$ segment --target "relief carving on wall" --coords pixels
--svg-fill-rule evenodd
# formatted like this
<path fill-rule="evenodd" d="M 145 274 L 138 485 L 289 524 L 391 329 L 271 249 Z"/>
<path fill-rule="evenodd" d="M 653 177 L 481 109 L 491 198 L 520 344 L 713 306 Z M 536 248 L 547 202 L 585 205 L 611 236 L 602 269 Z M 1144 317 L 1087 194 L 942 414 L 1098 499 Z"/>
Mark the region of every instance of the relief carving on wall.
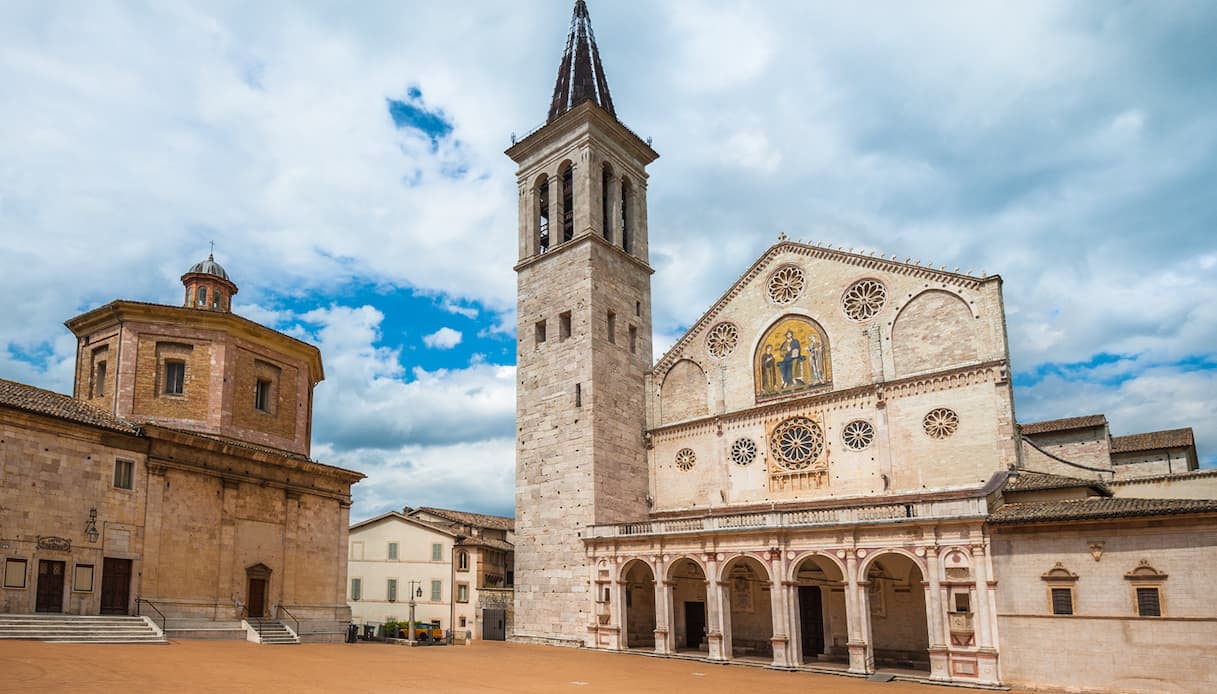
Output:
<path fill-rule="evenodd" d="M 37 541 L 37 545 L 38 549 L 67 552 L 71 550 L 71 541 L 66 538 L 54 536 L 38 536 Z"/>
<path fill-rule="evenodd" d="M 786 316 L 771 326 L 758 346 L 754 362 L 754 379 L 757 402 L 783 397 L 819 388 L 830 383 L 832 377 L 829 345 L 824 330 L 813 320 L 796 316 Z"/>

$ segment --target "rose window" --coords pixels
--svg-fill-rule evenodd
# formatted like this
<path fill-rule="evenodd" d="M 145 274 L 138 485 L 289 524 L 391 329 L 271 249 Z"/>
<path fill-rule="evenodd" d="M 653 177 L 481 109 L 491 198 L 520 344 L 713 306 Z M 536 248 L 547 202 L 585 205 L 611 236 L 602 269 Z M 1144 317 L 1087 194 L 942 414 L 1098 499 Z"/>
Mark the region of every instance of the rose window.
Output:
<path fill-rule="evenodd" d="M 784 266 L 772 274 L 768 283 L 769 296 L 776 303 L 781 305 L 788 304 L 795 300 L 804 288 L 804 272 L 796 266 Z"/>
<path fill-rule="evenodd" d="M 849 318 L 856 321 L 865 321 L 875 317 L 884 306 L 886 301 L 886 290 L 883 284 L 876 280 L 870 279 L 863 279 L 850 286 L 843 296 L 842 301 L 844 311 Z"/>
<path fill-rule="evenodd" d="M 738 342 L 738 330 L 734 324 L 727 322 L 716 324 L 709 332 L 706 339 L 707 349 L 712 356 L 719 358 L 725 357 L 732 353 Z"/>
<path fill-rule="evenodd" d="M 818 424 L 804 417 L 796 417 L 784 421 L 775 428 L 771 436 L 770 450 L 780 466 L 788 470 L 801 470 L 807 468 L 820 456 L 824 449 L 824 433 Z"/>
<path fill-rule="evenodd" d="M 696 456 L 694 451 L 690 448 L 683 448 L 677 452 L 675 459 L 675 463 L 678 468 L 683 471 L 691 470 L 694 466 L 696 461 Z"/>
<path fill-rule="evenodd" d="M 923 428 L 926 434 L 932 438 L 939 439 L 945 439 L 956 432 L 959 422 L 958 415 L 952 410 L 945 408 L 937 408 L 926 414 L 923 420 Z"/>
<path fill-rule="evenodd" d="M 737 465 L 746 466 L 752 463 L 755 459 L 757 452 L 757 447 L 755 442 L 749 438 L 740 438 L 733 443 L 731 449 L 731 458 Z"/>
<path fill-rule="evenodd" d="M 865 449 L 871 444 L 874 438 L 874 428 L 869 422 L 862 420 L 856 420 L 847 424 L 842 431 L 842 439 L 845 446 L 850 449 L 857 451 Z"/>

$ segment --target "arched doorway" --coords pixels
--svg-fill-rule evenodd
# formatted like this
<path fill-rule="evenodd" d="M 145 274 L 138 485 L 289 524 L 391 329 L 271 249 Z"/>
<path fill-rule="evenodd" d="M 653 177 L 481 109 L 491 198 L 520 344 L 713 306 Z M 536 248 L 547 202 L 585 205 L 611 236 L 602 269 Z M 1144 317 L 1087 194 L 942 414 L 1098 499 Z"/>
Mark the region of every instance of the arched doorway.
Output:
<path fill-rule="evenodd" d="M 896 667 L 929 670 L 929 641 L 923 572 L 911 558 L 897 553 L 886 553 L 876 557 L 866 566 L 866 586 L 872 650 L 876 667 Z"/>
<path fill-rule="evenodd" d="M 706 575 L 699 564 L 691 559 L 683 558 L 673 563 L 667 575 L 672 584 L 672 618 L 674 647 L 676 651 L 693 651 L 708 652 L 706 603 L 707 597 Z"/>
<path fill-rule="evenodd" d="M 813 662 L 829 660 L 847 661 L 848 627 L 843 573 L 838 565 L 826 557 L 819 555 L 810 555 L 797 563 L 793 574 L 796 623 L 794 631 L 798 639 L 796 662 Z"/>
<path fill-rule="evenodd" d="M 759 561 L 752 557 L 740 556 L 728 562 L 723 569 L 723 596 L 727 620 L 725 627 L 730 639 L 724 650 L 732 658 L 758 658 L 771 661 L 773 655 L 771 639 L 774 633 L 772 615 L 771 586 L 767 570 Z"/>
<path fill-rule="evenodd" d="M 653 649 L 655 645 L 656 613 L 654 575 L 649 564 L 640 560 L 635 560 L 626 566 L 623 573 L 624 583 L 626 620 L 625 643 L 626 648 L 636 648 Z"/>

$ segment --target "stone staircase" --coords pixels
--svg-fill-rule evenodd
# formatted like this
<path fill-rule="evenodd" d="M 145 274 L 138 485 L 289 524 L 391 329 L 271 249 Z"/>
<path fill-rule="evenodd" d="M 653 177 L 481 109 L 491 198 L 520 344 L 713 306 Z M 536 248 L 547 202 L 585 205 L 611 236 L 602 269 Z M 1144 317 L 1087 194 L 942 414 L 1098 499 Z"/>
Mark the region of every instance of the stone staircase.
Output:
<path fill-rule="evenodd" d="M 247 622 L 249 626 L 257 635 L 259 643 L 266 645 L 291 645 L 300 643 L 299 637 L 286 626 L 277 620 L 250 618 Z"/>
<path fill-rule="evenodd" d="M 159 644 L 168 643 L 159 629 L 148 618 L 124 616 L 96 616 L 49 614 L 1 614 L 0 619 L 0 640 L 20 639 L 62 643 L 109 643 L 132 644 L 140 643 Z"/>

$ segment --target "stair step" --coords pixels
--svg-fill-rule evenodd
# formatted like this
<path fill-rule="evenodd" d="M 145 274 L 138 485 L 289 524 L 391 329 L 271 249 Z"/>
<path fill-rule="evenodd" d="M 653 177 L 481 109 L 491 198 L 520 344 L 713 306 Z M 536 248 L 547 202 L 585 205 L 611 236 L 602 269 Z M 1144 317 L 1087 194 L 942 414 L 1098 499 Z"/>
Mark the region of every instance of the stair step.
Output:
<path fill-rule="evenodd" d="M 118 615 L 55 615 L 0 615 L 0 640 L 33 640 L 60 643 L 168 643 L 144 618 Z"/>

